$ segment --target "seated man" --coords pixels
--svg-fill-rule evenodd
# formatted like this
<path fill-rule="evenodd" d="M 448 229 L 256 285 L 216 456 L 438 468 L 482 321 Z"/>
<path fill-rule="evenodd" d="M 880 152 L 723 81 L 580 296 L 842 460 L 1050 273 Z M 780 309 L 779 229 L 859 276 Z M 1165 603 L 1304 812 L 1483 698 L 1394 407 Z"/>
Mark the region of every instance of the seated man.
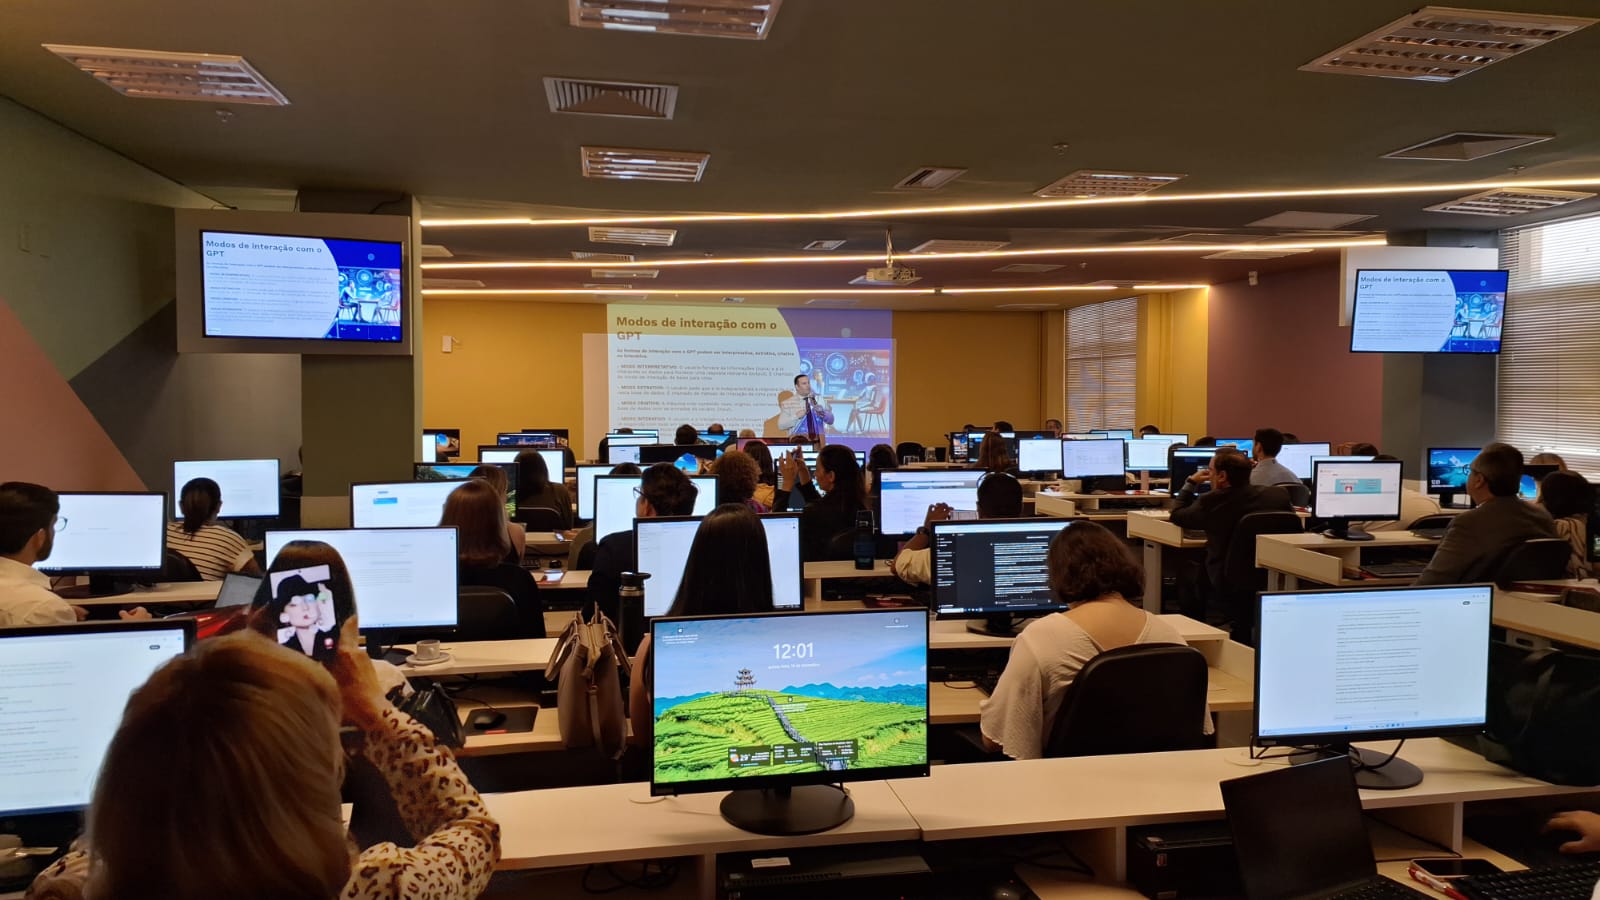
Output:
<path fill-rule="evenodd" d="M 1512 446 L 1497 442 L 1485 446 L 1471 464 L 1465 489 L 1477 506 L 1453 518 L 1429 564 L 1417 580 L 1418 585 L 1459 584 L 1492 579 L 1510 551 L 1526 540 L 1557 537 L 1551 514 L 1537 504 L 1523 501 L 1517 496 L 1523 467 L 1522 453 Z"/>
<path fill-rule="evenodd" d="M 902 548 L 891 563 L 891 569 L 901 580 L 914 585 L 926 585 L 931 583 L 931 523 L 950 519 L 953 511 L 947 504 L 940 503 L 929 506 L 924 524 Z M 1017 478 L 1005 473 L 991 473 L 981 478 L 977 491 L 977 512 L 980 519 L 1021 518 L 1023 509 L 1023 492 Z"/>
<path fill-rule="evenodd" d="M 34 563 L 48 560 L 53 548 L 60 506 L 57 494 L 47 487 L 24 482 L 0 483 L 0 628 L 29 627 L 74 623 L 87 617 L 87 610 L 69 605 L 50 589 L 50 578 L 33 567 Z M 142 607 L 120 613 L 122 619 L 150 619 L 150 614 Z"/>
<path fill-rule="evenodd" d="M 1255 463 L 1249 479 L 1251 485 L 1280 485 L 1301 483 L 1301 479 L 1285 466 L 1278 462 L 1276 458 L 1285 442 L 1283 434 L 1276 429 L 1270 428 L 1257 429 L 1254 435 L 1252 452 Z"/>
<path fill-rule="evenodd" d="M 1205 568 L 1212 588 L 1221 588 L 1225 566 L 1233 534 L 1240 520 L 1249 513 L 1272 511 L 1292 512 L 1290 496 L 1282 487 L 1274 485 L 1255 485 L 1250 482 L 1252 467 L 1249 459 L 1231 446 L 1216 450 L 1209 470 L 1201 469 L 1188 478 L 1176 496 L 1177 505 L 1169 519 L 1180 528 L 1204 530 L 1207 538 Z M 1211 483 L 1212 489 L 1202 496 L 1198 495 L 1199 484 Z M 1240 610 L 1228 610 L 1230 616 L 1238 623 Z"/>

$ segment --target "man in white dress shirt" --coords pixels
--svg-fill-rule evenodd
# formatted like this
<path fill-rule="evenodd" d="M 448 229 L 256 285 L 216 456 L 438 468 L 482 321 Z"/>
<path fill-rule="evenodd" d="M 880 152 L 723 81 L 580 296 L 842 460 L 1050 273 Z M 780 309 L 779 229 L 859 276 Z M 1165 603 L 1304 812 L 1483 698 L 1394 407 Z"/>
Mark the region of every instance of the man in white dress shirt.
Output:
<path fill-rule="evenodd" d="M 49 558 L 58 522 L 59 499 L 54 491 L 44 486 L 23 482 L 0 483 L 0 629 L 74 623 L 86 617 L 87 611 L 68 604 L 50 589 L 50 578 L 32 566 Z M 149 619 L 151 614 L 140 607 L 120 614 L 123 619 Z"/>

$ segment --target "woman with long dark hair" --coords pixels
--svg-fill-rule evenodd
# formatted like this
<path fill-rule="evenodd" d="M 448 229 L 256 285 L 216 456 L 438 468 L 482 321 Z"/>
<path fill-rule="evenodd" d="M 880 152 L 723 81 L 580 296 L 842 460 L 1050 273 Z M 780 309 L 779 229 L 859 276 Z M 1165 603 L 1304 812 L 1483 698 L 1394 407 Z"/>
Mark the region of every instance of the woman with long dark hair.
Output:
<path fill-rule="evenodd" d="M 808 561 L 851 558 L 850 552 L 837 550 L 836 538 L 854 529 L 857 512 L 868 508 L 865 483 L 854 453 L 849 447 L 835 444 L 826 446 L 818 454 L 815 477 L 804 466 L 798 449 L 785 456 L 781 465 L 783 480 L 804 496 L 807 504 L 801 514 L 800 531 L 803 560 Z M 790 489 L 781 487 L 775 491 L 774 509 L 788 509 Z"/>
<path fill-rule="evenodd" d="M 572 499 L 564 481 L 564 472 L 551 474 L 542 455 L 537 450 L 523 450 L 515 457 L 518 468 L 517 507 L 519 519 L 525 511 L 534 508 L 545 508 L 555 510 L 559 519 L 559 530 L 570 530 L 573 524 Z"/>
<path fill-rule="evenodd" d="M 457 529 L 458 585 L 500 588 L 507 593 L 517 606 L 518 633 L 506 637 L 527 638 L 542 638 L 546 636 L 543 604 L 533 577 L 518 564 L 507 560 L 512 551 L 504 504 L 499 494 L 487 480 L 471 477 L 447 496 L 439 525 Z"/>
<path fill-rule="evenodd" d="M 216 582 L 230 573 L 260 574 L 260 569 L 247 542 L 236 532 L 215 522 L 223 506 L 220 487 L 213 479 L 201 477 L 190 480 L 180 489 L 178 505 L 184 521 L 168 523 L 167 544 L 169 549 L 182 555 L 194 565 L 203 580 Z"/>

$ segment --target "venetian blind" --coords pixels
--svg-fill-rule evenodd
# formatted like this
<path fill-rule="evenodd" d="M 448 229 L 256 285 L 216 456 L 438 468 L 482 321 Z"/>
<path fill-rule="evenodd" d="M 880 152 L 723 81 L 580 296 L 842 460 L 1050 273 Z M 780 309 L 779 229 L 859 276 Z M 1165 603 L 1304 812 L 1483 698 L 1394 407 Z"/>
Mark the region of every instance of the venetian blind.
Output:
<path fill-rule="evenodd" d="M 1600 476 L 1600 217 L 1590 217 L 1509 230 L 1502 235 L 1501 263 L 1510 273 L 1502 349 L 1498 364 L 1497 432 L 1501 439 L 1519 448 L 1529 457 L 1541 451 L 1560 454 L 1571 468 L 1593 480 Z"/>
<path fill-rule="evenodd" d="M 1065 319 L 1067 431 L 1075 433 L 1104 428 L 1135 428 L 1136 400 L 1138 298 L 1127 298 L 1071 308 Z"/>

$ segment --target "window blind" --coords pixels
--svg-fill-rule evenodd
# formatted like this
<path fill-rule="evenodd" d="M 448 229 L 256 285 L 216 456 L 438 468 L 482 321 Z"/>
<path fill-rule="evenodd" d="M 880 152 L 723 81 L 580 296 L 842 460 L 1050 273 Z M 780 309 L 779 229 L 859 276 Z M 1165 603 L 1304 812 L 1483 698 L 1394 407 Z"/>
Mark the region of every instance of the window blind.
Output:
<path fill-rule="evenodd" d="M 1593 481 L 1600 475 L 1600 217 L 1590 217 L 1509 230 L 1502 235 L 1501 263 L 1510 273 L 1502 349 L 1498 364 L 1497 430 L 1500 439 L 1520 448 L 1528 458 L 1539 452 L 1556 452 L 1574 469 Z"/>
<path fill-rule="evenodd" d="M 1067 431 L 1075 433 L 1104 428 L 1135 428 L 1136 400 L 1138 298 L 1127 298 L 1071 308 L 1065 318 Z"/>

